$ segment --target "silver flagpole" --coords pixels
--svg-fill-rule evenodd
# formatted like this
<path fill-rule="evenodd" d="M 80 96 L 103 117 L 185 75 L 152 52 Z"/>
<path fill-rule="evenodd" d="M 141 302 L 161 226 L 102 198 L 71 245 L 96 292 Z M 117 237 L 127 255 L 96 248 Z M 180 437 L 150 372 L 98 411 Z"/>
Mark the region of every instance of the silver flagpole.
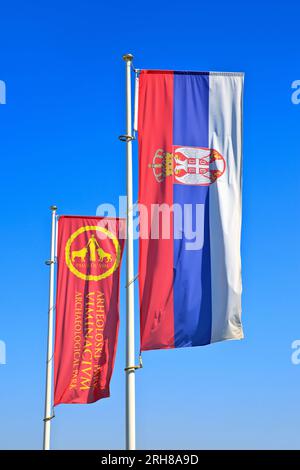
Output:
<path fill-rule="evenodd" d="M 127 165 L 127 280 L 127 296 L 126 300 L 127 306 L 126 329 L 126 366 L 125 370 L 126 376 L 126 450 L 135 450 L 136 446 L 135 417 L 135 350 L 134 327 L 134 267 L 133 244 L 133 215 L 132 211 L 133 201 L 132 178 L 132 120 L 131 97 L 131 68 L 133 57 L 131 54 L 127 54 L 123 56 L 126 65 L 126 135 L 124 140 L 126 141 Z"/>
<path fill-rule="evenodd" d="M 57 206 L 51 206 L 52 216 L 51 238 L 50 259 L 45 263 L 50 266 L 49 287 L 48 329 L 47 361 L 46 364 L 46 381 L 45 404 L 44 427 L 43 450 L 50 450 L 50 433 L 52 414 L 52 382 L 53 360 L 53 340 L 54 318 L 54 276 L 55 254 L 56 217 Z"/>

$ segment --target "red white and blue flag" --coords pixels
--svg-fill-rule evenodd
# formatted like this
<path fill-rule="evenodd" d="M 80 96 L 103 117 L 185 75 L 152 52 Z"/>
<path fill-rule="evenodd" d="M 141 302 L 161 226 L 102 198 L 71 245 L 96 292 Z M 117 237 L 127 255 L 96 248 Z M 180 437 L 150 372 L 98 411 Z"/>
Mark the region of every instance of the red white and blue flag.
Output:
<path fill-rule="evenodd" d="M 139 77 L 138 89 L 139 193 L 139 203 L 142 208 L 139 267 L 141 330 L 141 350 L 162 349 L 203 345 L 229 339 L 241 339 L 243 335 L 241 320 L 241 272 L 240 249 L 241 213 L 242 124 L 243 73 L 182 72 L 142 70 Z M 170 222 L 169 233 L 166 224 Z"/>

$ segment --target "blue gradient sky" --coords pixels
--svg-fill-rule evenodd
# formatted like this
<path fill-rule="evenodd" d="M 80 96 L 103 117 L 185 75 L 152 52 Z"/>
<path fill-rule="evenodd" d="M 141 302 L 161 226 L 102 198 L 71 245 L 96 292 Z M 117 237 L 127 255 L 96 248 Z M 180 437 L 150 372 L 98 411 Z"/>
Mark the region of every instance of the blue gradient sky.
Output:
<path fill-rule="evenodd" d="M 125 130 L 124 66 L 121 55 L 132 51 L 138 68 L 237 71 L 245 71 L 243 228 L 242 247 L 243 275 L 243 320 L 246 337 L 242 342 L 230 342 L 192 349 L 148 352 L 144 354 L 144 369 L 136 374 L 137 390 L 137 446 L 144 448 L 300 448 L 299 427 L 300 367 L 291 364 L 291 342 L 300 337 L 299 273 L 299 182 L 299 137 L 300 107 L 291 103 L 291 82 L 300 78 L 299 45 L 299 2 L 286 0 L 281 6 L 273 2 L 199 1 L 106 2 L 69 0 L 37 2 L 12 0 L 1 4 L 0 25 L 0 79 L 7 83 L 7 105 L 0 106 L 1 204 L 0 338 L 7 344 L 7 366 L 0 365 L 0 448 L 40 448 L 42 443 L 47 316 L 48 270 L 44 263 L 49 254 L 50 204 L 57 203 L 60 213 L 93 215 L 101 202 L 117 203 L 119 195 L 125 194 L 125 148 L 116 138 Z M 123 263 L 121 291 L 121 324 L 118 350 L 110 398 L 91 405 L 58 406 L 52 428 L 53 448 L 122 448 L 124 444 L 124 384 L 125 267 Z M 136 194 L 137 157 L 135 148 L 134 161 Z"/>

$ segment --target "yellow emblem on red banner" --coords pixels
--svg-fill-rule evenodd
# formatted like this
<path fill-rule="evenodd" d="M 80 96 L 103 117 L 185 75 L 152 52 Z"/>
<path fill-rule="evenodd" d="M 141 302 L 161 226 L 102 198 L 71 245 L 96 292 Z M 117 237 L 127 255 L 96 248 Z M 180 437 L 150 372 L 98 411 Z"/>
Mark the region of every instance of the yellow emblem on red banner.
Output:
<path fill-rule="evenodd" d="M 112 232 L 100 226 L 92 226 L 83 226 L 76 230 L 69 238 L 65 247 L 65 258 L 67 266 L 74 275 L 81 279 L 86 280 L 97 281 L 109 277 L 118 268 L 120 261 L 121 251 L 118 239 Z M 79 236 L 86 232 L 92 232 L 86 244 L 78 249 L 72 249 L 72 244 Z M 112 242 L 113 252 L 103 249 L 97 238 L 99 232 L 103 235 Z M 87 262 L 93 268 L 94 274 L 87 274 L 86 272 Z M 85 272 L 80 271 L 81 266 Z M 98 271 L 95 275 L 95 270 Z"/>

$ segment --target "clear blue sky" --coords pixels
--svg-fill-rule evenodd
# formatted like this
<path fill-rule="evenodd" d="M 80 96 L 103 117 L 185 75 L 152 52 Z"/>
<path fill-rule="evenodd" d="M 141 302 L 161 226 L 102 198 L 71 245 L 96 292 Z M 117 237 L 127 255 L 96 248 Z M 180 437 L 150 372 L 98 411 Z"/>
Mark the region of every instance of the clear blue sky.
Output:
<path fill-rule="evenodd" d="M 242 248 L 243 274 L 243 319 L 246 339 L 192 349 L 148 352 L 144 354 L 144 369 L 136 374 L 137 390 L 137 446 L 141 448 L 300 448 L 299 424 L 300 367 L 291 364 L 291 341 L 300 338 L 299 269 L 299 188 L 300 178 L 299 137 L 300 107 L 291 103 L 291 82 L 300 78 L 299 45 L 299 2 L 287 0 L 281 3 L 254 1 L 244 5 L 239 1 L 187 1 L 115 2 L 53 0 L 44 2 L 12 0 L 2 3 L 0 14 L 0 78 L 7 84 L 7 105 L 0 105 L 1 205 L 0 338 L 7 344 L 7 366 L 0 365 L 0 448 L 40 448 L 42 443 L 47 317 L 48 269 L 43 262 L 49 256 L 50 204 L 56 203 L 61 214 L 95 214 L 97 206 L 103 202 L 117 203 L 119 195 L 125 194 L 125 148 L 116 138 L 125 130 L 124 64 L 120 56 L 127 52 L 134 53 L 136 67 L 199 70 L 245 71 L 243 225 Z M 122 448 L 124 444 L 124 385 L 125 267 L 123 263 L 121 290 L 121 325 L 115 370 L 111 385 L 111 397 L 91 405 L 62 405 L 57 408 L 52 430 L 53 448 Z M 136 305 L 136 330 L 138 334 L 138 309 Z M 134 166 L 136 175 L 137 158 L 135 149 Z"/>

